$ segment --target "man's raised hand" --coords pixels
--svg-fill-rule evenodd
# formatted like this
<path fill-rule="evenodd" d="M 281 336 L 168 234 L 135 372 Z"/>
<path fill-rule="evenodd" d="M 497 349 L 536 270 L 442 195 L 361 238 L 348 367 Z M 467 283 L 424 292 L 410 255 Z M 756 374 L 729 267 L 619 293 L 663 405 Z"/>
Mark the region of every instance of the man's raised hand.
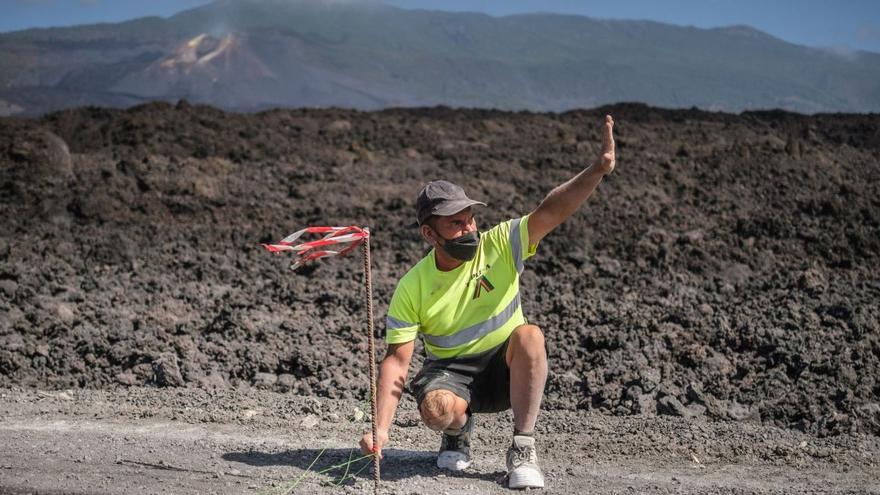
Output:
<path fill-rule="evenodd" d="M 605 176 L 612 172 L 616 164 L 615 149 L 615 144 L 613 136 L 613 127 L 614 123 L 613 119 L 610 115 L 606 115 L 602 133 L 602 149 L 601 154 L 595 165 Z"/>

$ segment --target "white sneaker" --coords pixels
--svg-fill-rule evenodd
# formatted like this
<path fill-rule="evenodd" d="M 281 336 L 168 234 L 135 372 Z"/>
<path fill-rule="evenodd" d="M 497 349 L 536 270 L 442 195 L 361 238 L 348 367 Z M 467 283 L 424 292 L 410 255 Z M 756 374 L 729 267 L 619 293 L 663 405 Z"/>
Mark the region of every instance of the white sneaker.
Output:
<path fill-rule="evenodd" d="M 535 438 L 528 436 L 514 435 L 513 442 L 507 453 L 508 485 L 510 489 L 539 488 L 544 488 L 545 484 L 544 477 L 537 463 L 537 455 L 535 445 Z"/>
<path fill-rule="evenodd" d="M 471 414 L 458 435 L 451 435 L 444 432 L 442 437 L 441 444 L 437 460 L 437 464 L 438 468 L 454 471 L 461 471 L 469 467 L 472 463 L 472 459 L 470 453 L 470 440 L 474 425 L 473 414 Z"/>

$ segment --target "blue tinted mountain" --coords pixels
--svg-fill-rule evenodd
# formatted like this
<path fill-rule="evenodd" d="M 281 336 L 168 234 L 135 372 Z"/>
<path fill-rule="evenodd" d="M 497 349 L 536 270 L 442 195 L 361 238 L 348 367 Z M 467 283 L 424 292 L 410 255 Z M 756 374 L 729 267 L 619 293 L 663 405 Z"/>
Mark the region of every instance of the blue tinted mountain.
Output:
<path fill-rule="evenodd" d="M 843 54 L 791 44 L 747 27 L 700 29 L 649 22 L 598 20 L 586 17 L 545 14 L 493 17 L 482 14 L 408 10 L 367 2 L 223 0 L 166 18 L 144 18 L 122 23 L 30 30 L 0 35 L 0 115 L 33 114 L 80 105 L 125 106 L 151 100 L 187 100 L 234 110 L 256 110 L 279 106 L 334 106 L 371 109 L 399 106 L 440 105 L 557 111 L 623 101 L 638 101 L 662 107 L 692 107 L 730 111 L 758 108 L 780 108 L 803 112 L 880 112 L 880 54 L 861 52 Z"/>

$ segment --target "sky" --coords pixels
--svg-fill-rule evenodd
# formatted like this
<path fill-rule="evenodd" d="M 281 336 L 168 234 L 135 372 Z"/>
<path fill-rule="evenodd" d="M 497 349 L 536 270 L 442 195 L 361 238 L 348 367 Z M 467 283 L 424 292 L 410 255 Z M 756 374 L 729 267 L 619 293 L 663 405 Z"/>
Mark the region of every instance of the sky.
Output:
<path fill-rule="evenodd" d="M 792 43 L 845 50 L 859 49 L 880 52 L 880 1 L 873 0 L 568 0 L 384 0 L 389 4 L 405 8 L 481 12 L 496 16 L 538 11 L 582 15 L 599 18 L 651 20 L 679 25 L 688 25 L 705 28 L 735 25 L 748 25 Z M 149 15 L 169 16 L 179 11 L 209 2 L 205 0 L 0 0 L 0 33 L 34 27 L 62 26 L 101 22 L 116 22 Z"/>

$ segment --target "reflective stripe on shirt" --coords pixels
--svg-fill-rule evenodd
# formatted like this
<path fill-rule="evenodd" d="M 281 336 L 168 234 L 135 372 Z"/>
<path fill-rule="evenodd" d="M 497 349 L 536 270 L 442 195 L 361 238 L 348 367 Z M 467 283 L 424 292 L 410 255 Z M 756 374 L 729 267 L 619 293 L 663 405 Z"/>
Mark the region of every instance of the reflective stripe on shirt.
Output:
<path fill-rule="evenodd" d="M 489 319 L 466 328 L 460 330 L 454 334 L 441 336 L 435 335 L 423 334 L 423 337 L 426 342 L 437 347 L 450 348 L 465 344 L 488 334 L 504 325 L 516 312 L 520 305 L 520 296 L 518 291 L 507 307 L 498 314 Z"/>
<path fill-rule="evenodd" d="M 519 227 L 522 219 L 518 218 L 513 220 L 510 228 L 509 241 L 511 246 L 513 261 L 517 272 L 521 274 L 524 269 L 524 263 L 522 257 L 522 249 L 521 236 Z"/>
<path fill-rule="evenodd" d="M 397 329 L 410 327 L 415 326 L 419 326 L 415 323 L 411 323 L 401 320 L 395 318 L 391 316 L 386 316 L 386 329 Z"/>

